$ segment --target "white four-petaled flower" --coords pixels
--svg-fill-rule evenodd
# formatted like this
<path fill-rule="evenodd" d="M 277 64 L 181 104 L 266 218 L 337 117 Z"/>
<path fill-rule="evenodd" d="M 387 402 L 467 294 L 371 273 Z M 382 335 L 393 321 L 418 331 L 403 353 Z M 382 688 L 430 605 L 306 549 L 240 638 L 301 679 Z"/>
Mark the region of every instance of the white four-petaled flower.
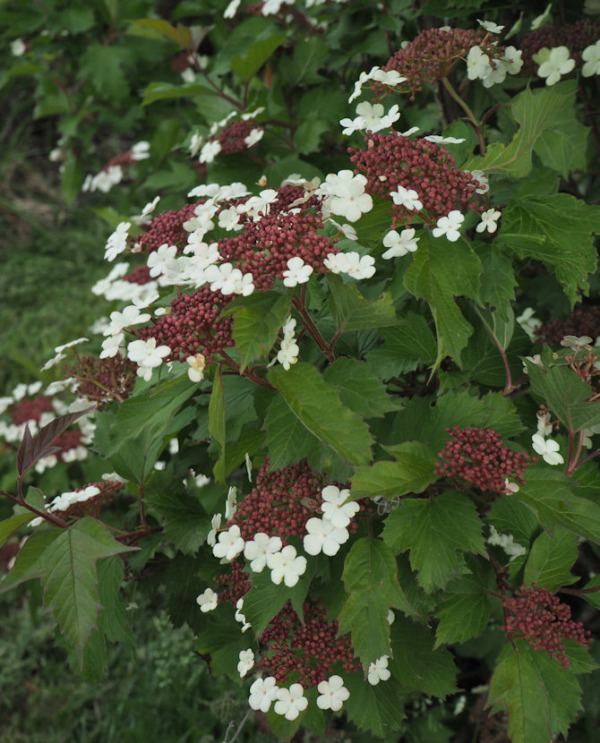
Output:
<path fill-rule="evenodd" d="M 333 711 L 338 711 L 342 708 L 343 704 L 350 696 L 350 692 L 344 687 L 342 678 L 338 675 L 332 675 L 329 679 L 318 684 L 317 689 L 320 695 L 317 699 L 317 706 L 321 709 L 325 710 L 330 709 Z"/>
<path fill-rule="evenodd" d="M 278 552 L 282 549 L 282 542 L 279 536 L 270 537 L 265 533 L 260 532 L 255 535 L 253 540 L 247 541 L 244 548 L 244 557 L 250 561 L 250 567 L 252 571 L 258 573 L 262 571 L 267 563 L 267 559 L 268 555 Z"/>
<path fill-rule="evenodd" d="M 544 439 L 538 432 L 532 436 L 532 445 L 536 453 L 540 454 L 546 463 L 552 465 L 556 465 L 564 463 L 564 459 L 559 452 L 560 447 L 558 443 L 551 439 Z"/>
<path fill-rule="evenodd" d="M 229 529 L 219 533 L 218 541 L 213 548 L 213 555 L 228 562 L 232 561 L 236 557 L 243 551 L 245 544 L 240 532 L 239 526 L 233 524 Z"/>
<path fill-rule="evenodd" d="M 196 600 L 202 612 L 206 613 L 216 609 L 218 602 L 218 595 L 212 588 L 207 588 L 203 593 L 198 596 Z"/>
<path fill-rule="evenodd" d="M 349 533 L 347 529 L 343 527 L 338 527 L 326 518 L 319 518 L 313 517 L 308 520 L 305 526 L 307 534 L 303 537 L 303 546 L 305 551 L 310 555 L 316 555 L 322 552 L 328 556 L 334 556 L 339 550 L 340 546 L 346 542 L 349 538 Z"/>
<path fill-rule="evenodd" d="M 313 271 L 313 267 L 305 263 L 303 259 L 297 255 L 287 260 L 287 270 L 283 270 L 283 282 L 285 287 L 292 288 L 299 284 L 307 283 Z"/>
<path fill-rule="evenodd" d="M 404 256 L 410 252 L 414 252 L 417 250 L 419 237 L 415 237 L 416 231 L 412 228 L 402 229 L 400 234 L 395 230 L 391 230 L 383 237 L 383 246 L 389 249 L 382 254 L 382 258 L 387 259 Z"/>
<path fill-rule="evenodd" d="M 348 501 L 351 492 L 347 489 L 341 490 L 335 486 L 330 485 L 322 489 L 321 494 L 323 501 L 321 509 L 325 516 L 335 527 L 340 528 L 347 527 L 351 519 L 360 509 L 359 504 L 355 501 Z"/>
<path fill-rule="evenodd" d="M 277 686 L 275 677 L 269 677 L 256 679 L 250 687 L 249 706 L 254 710 L 259 710 L 265 713 L 270 709 L 272 703 L 277 697 L 280 688 Z"/>
<path fill-rule="evenodd" d="M 255 661 L 253 649 L 248 649 L 240 651 L 239 656 L 239 661 L 237 665 L 237 669 L 240 676 L 244 677 L 254 666 Z"/>
<path fill-rule="evenodd" d="M 534 60 L 539 63 L 538 74 L 541 77 L 546 78 L 546 85 L 550 86 L 555 84 L 560 81 L 562 75 L 570 73 L 575 68 L 575 60 L 570 57 L 569 49 L 565 46 L 559 46 L 551 49 L 544 47 L 534 56 Z"/>
<path fill-rule="evenodd" d="M 277 695 L 277 700 L 275 703 L 274 710 L 276 714 L 282 715 L 289 720 L 294 720 L 299 716 L 300 712 L 305 710 L 308 704 L 308 700 L 304 697 L 303 688 L 299 682 L 291 685 L 289 689 L 285 688 L 279 688 Z"/>
<path fill-rule="evenodd" d="M 394 204 L 402 206 L 409 210 L 414 210 L 419 211 L 423 209 L 423 205 L 419 198 L 418 193 L 412 189 L 407 189 L 402 186 L 398 186 L 396 191 L 389 192 Z"/>
<path fill-rule="evenodd" d="M 275 584 L 279 584 L 283 581 L 287 587 L 292 587 L 296 585 L 301 575 L 305 573 L 307 565 L 307 561 L 305 557 L 297 555 L 296 549 L 291 545 L 287 545 L 281 551 L 273 553 L 267 555 L 266 559 L 267 565 L 271 571 L 271 579 Z"/>
<path fill-rule="evenodd" d="M 388 669 L 388 664 L 389 656 L 384 655 L 370 664 L 367 675 L 368 681 L 371 685 L 377 685 L 380 681 L 384 681 L 389 679 L 391 675 L 390 671 Z"/>
<path fill-rule="evenodd" d="M 485 211 L 481 214 L 481 222 L 476 227 L 476 231 L 479 233 L 486 231 L 491 234 L 496 232 L 497 228 L 497 222 L 501 216 L 501 212 L 492 208 Z"/>
<path fill-rule="evenodd" d="M 434 237 L 446 236 L 449 241 L 453 242 L 459 239 L 460 235 L 459 229 L 464 220 L 464 215 L 458 210 L 452 210 L 448 215 L 438 219 L 436 227 L 431 231 Z"/>

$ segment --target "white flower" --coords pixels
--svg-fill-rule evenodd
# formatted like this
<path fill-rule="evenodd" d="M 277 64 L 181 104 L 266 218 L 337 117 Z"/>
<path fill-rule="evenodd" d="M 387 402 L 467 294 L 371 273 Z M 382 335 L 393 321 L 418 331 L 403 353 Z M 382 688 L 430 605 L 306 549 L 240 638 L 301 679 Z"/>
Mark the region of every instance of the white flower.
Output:
<path fill-rule="evenodd" d="M 259 710 L 265 713 L 270 709 L 272 703 L 277 697 L 280 688 L 277 686 L 275 677 L 269 677 L 256 679 L 250 687 L 249 705 L 252 710 Z"/>
<path fill-rule="evenodd" d="M 488 21 L 477 19 L 477 21 L 482 28 L 486 31 L 492 33 L 497 33 L 495 34 L 501 33 L 505 26 L 500 26 L 491 21 Z"/>
<path fill-rule="evenodd" d="M 339 711 L 342 707 L 344 702 L 349 698 L 350 694 L 343 684 L 343 679 L 337 675 L 333 675 L 327 681 L 323 681 L 318 684 L 317 689 L 320 695 L 317 699 L 317 706 L 323 710 L 331 709 L 333 711 Z"/>
<path fill-rule="evenodd" d="M 571 72 L 575 66 L 575 60 L 570 57 L 569 49 L 565 46 L 559 46 L 551 49 L 544 47 L 533 57 L 536 62 L 541 63 L 538 69 L 538 75 L 546 79 L 546 85 L 553 85 L 559 81 L 562 75 L 565 75 Z"/>
<path fill-rule="evenodd" d="M 346 542 L 349 538 L 349 533 L 347 529 L 342 527 L 337 527 L 330 521 L 326 518 L 321 519 L 314 517 L 308 520 L 306 524 L 306 534 L 303 539 L 303 546 L 305 551 L 310 555 L 316 555 L 322 552 L 328 556 L 334 556 L 339 550 L 340 546 Z"/>
<path fill-rule="evenodd" d="M 139 366 L 150 368 L 154 368 L 160 366 L 166 356 L 170 355 L 171 349 L 165 345 L 156 346 L 156 338 L 150 338 L 147 340 L 136 340 L 129 343 L 127 351 L 127 356 Z"/>
<path fill-rule="evenodd" d="M 505 66 L 506 70 L 509 74 L 518 74 L 523 66 L 522 51 L 513 46 L 507 46 L 503 56 L 501 59 Z"/>
<path fill-rule="evenodd" d="M 255 128 L 250 131 L 250 133 L 244 138 L 244 142 L 249 149 L 263 138 L 264 132 L 263 128 Z"/>
<path fill-rule="evenodd" d="M 365 120 L 361 117 L 357 117 L 353 119 L 347 118 L 340 120 L 340 124 L 343 128 L 342 133 L 344 136 L 348 136 L 352 135 L 355 131 L 362 131 L 365 127 Z"/>
<path fill-rule="evenodd" d="M 195 383 L 199 383 L 203 378 L 203 374 L 206 364 L 206 360 L 203 354 L 199 353 L 195 355 L 187 357 L 186 361 L 190 367 L 188 370 L 188 376 L 190 380 Z"/>
<path fill-rule="evenodd" d="M 459 210 L 453 210 L 446 216 L 438 219 L 436 227 L 432 231 L 433 237 L 439 237 L 445 235 L 448 240 L 453 242 L 459 239 L 460 235 L 459 229 L 464 220 L 464 216 Z"/>
<path fill-rule="evenodd" d="M 110 323 L 104 331 L 104 335 L 115 335 L 120 334 L 126 328 L 132 325 L 143 323 L 150 320 L 150 315 L 146 313 L 140 313 L 140 309 L 133 304 L 124 308 L 123 312 L 115 311 L 110 314 Z"/>
<path fill-rule="evenodd" d="M 492 208 L 481 213 L 481 222 L 476 227 L 476 232 L 481 233 L 487 230 L 490 234 L 496 232 L 497 228 L 497 221 L 501 216 L 501 212 Z"/>
<path fill-rule="evenodd" d="M 110 262 L 114 261 L 116 257 L 126 249 L 127 243 L 128 232 L 131 226 L 131 222 L 122 222 L 117 227 L 113 233 L 109 237 L 106 244 L 104 259 Z"/>
<path fill-rule="evenodd" d="M 298 717 L 300 712 L 305 710 L 308 704 L 308 700 L 303 696 L 303 688 L 299 682 L 291 685 L 289 689 L 283 688 L 278 689 L 277 700 L 275 703 L 274 710 L 276 714 L 282 715 L 289 720 L 294 720 Z"/>
<path fill-rule="evenodd" d="M 82 337 L 70 342 L 66 344 L 55 347 L 55 356 L 47 362 L 41 369 L 41 371 L 45 371 L 54 366 L 65 358 L 66 358 L 66 354 L 63 353 L 64 350 L 84 342 L 88 342 L 89 338 Z"/>
<path fill-rule="evenodd" d="M 102 344 L 102 350 L 99 356 L 101 358 L 111 358 L 116 356 L 122 349 L 124 342 L 124 333 L 121 333 L 105 338 Z"/>
<path fill-rule="evenodd" d="M 211 141 L 204 144 L 200 152 L 199 159 L 199 163 L 208 163 L 213 162 L 216 156 L 220 153 L 222 148 L 220 143 L 216 140 L 215 141 Z"/>
<path fill-rule="evenodd" d="M 245 616 L 242 612 L 244 602 L 244 598 L 239 598 L 236 604 L 236 611 L 234 615 L 235 620 L 242 624 L 242 633 L 246 632 L 251 626 L 247 621 Z"/>
<path fill-rule="evenodd" d="M 387 667 L 388 665 L 389 656 L 384 655 L 370 665 L 367 673 L 368 682 L 372 685 L 377 685 L 380 681 L 384 681 L 390 678 L 391 674 Z"/>
<path fill-rule="evenodd" d="M 200 607 L 201 611 L 205 613 L 212 611 L 217 608 L 218 602 L 218 595 L 215 591 L 208 587 L 204 592 L 197 597 L 196 601 Z"/>
<path fill-rule="evenodd" d="M 234 17 L 239 7 L 241 0 L 231 0 L 224 12 L 223 17 L 227 19 Z"/>
<path fill-rule="evenodd" d="M 401 186 L 398 186 L 396 191 L 389 192 L 394 204 L 404 206 L 406 209 L 419 211 L 423 209 L 423 205 L 419 198 L 419 196 L 417 192 L 411 189 L 407 189 Z"/>
<path fill-rule="evenodd" d="M 536 30 L 541 27 L 547 24 L 551 17 L 552 5 L 551 1 L 547 6 L 543 13 L 532 20 L 531 25 L 531 30 Z"/>
<path fill-rule="evenodd" d="M 522 555 L 526 554 L 527 550 L 522 545 L 515 543 L 513 535 L 504 533 L 500 534 L 495 528 L 494 526 L 490 525 L 490 535 L 487 541 L 491 545 L 501 547 L 510 558 L 511 561 Z"/>
<path fill-rule="evenodd" d="M 560 447 L 558 443 L 551 439 L 544 439 L 538 432 L 532 436 L 532 445 L 536 453 L 540 454 L 545 462 L 551 465 L 556 465 L 564 463 L 564 459 L 559 452 Z"/>
<path fill-rule="evenodd" d="M 395 230 L 390 231 L 383 237 L 383 245 L 389 249 L 382 254 L 382 258 L 387 259 L 404 256 L 410 252 L 416 252 L 419 238 L 415 238 L 415 228 L 403 229 L 400 234 Z"/>
<path fill-rule="evenodd" d="M 488 56 L 483 52 L 479 46 L 474 46 L 469 51 L 467 58 L 467 75 L 470 80 L 482 79 L 483 80 L 491 74 L 493 70 Z"/>
<path fill-rule="evenodd" d="M 374 259 L 372 256 L 360 256 L 359 252 L 352 251 L 347 253 L 329 254 L 324 262 L 325 267 L 335 273 L 346 273 L 356 279 L 370 278 L 375 274 Z"/>
<path fill-rule="evenodd" d="M 21 56 L 25 53 L 26 49 L 26 45 L 21 38 L 17 38 L 10 43 L 11 54 L 14 56 Z"/>
<path fill-rule="evenodd" d="M 582 53 L 582 58 L 585 62 L 582 68 L 582 75 L 585 77 L 590 77 L 594 75 L 600 74 L 600 39 L 594 44 L 589 46 L 584 49 Z"/>
<path fill-rule="evenodd" d="M 260 532 L 255 535 L 253 540 L 246 542 L 244 549 L 244 556 L 247 560 L 251 560 L 250 567 L 252 571 L 258 573 L 262 571 L 267 563 L 267 559 L 268 555 L 278 552 L 282 549 L 282 543 L 279 536 L 269 537 L 266 533 Z"/>
<path fill-rule="evenodd" d="M 254 656 L 252 649 L 248 649 L 240 651 L 239 656 L 239 661 L 237 665 L 237 669 L 240 676 L 244 677 L 254 666 L 255 661 Z"/>
<path fill-rule="evenodd" d="M 313 271 L 313 267 L 304 262 L 302 258 L 295 256 L 287 260 L 287 270 L 283 271 L 283 282 L 285 287 L 292 288 L 299 284 L 307 283 Z"/>
<path fill-rule="evenodd" d="M 536 336 L 535 331 L 543 324 L 538 318 L 534 317 L 534 309 L 528 306 L 521 315 L 515 319 L 520 326 L 527 334 L 531 340 L 535 340 Z"/>
<path fill-rule="evenodd" d="M 355 229 L 352 225 L 346 224 L 340 224 L 331 218 L 329 218 L 328 222 L 336 227 L 344 236 L 347 240 L 357 241 L 357 234 Z"/>
<path fill-rule="evenodd" d="M 335 486 L 326 486 L 321 493 L 323 501 L 321 509 L 327 519 L 335 526 L 339 528 L 347 527 L 353 517 L 360 509 L 359 504 L 355 501 L 348 501 L 351 492 L 347 489 L 341 490 Z"/>
<path fill-rule="evenodd" d="M 469 172 L 473 180 L 479 184 L 479 187 L 475 189 L 475 193 L 484 194 L 489 191 L 489 182 L 487 177 L 483 171 L 479 170 L 474 170 Z"/>
<path fill-rule="evenodd" d="M 286 371 L 289 370 L 290 366 L 298 362 L 299 347 L 293 336 L 289 337 L 284 336 L 280 345 L 280 349 L 277 354 L 277 361 L 283 366 Z"/>
<path fill-rule="evenodd" d="M 236 208 L 233 206 L 223 210 L 219 213 L 218 222 L 219 227 L 228 231 L 234 230 L 238 231 L 244 226 L 240 224 L 240 216 Z"/>
<path fill-rule="evenodd" d="M 335 174 L 327 175 L 325 183 L 321 186 L 320 190 L 326 197 L 325 205 L 333 214 L 344 217 L 350 222 L 356 222 L 365 213 L 369 212 L 373 207 L 373 202 L 371 196 L 365 192 L 366 178 L 363 174 L 356 175 L 350 170 L 342 170 Z"/>
<path fill-rule="evenodd" d="M 429 135 L 424 137 L 424 139 L 431 142 L 435 144 L 459 144 L 465 142 L 465 138 L 445 137 L 438 135 Z"/>
<path fill-rule="evenodd" d="M 298 556 L 295 548 L 291 545 L 287 545 L 279 552 L 268 554 L 266 559 L 267 565 L 271 571 L 271 579 L 275 584 L 279 584 L 283 581 L 287 587 L 293 587 L 298 583 L 299 577 L 305 573 L 307 564 L 306 558 L 302 556 Z"/>
<path fill-rule="evenodd" d="M 133 160 L 138 161 L 146 159 L 150 157 L 150 143 L 146 141 L 140 141 L 135 144 L 132 148 L 130 153 Z"/>
<path fill-rule="evenodd" d="M 231 486 L 228 491 L 226 499 L 225 510 L 225 518 L 227 521 L 233 518 L 237 511 L 237 489 L 235 486 Z"/>
<path fill-rule="evenodd" d="M 208 534 L 206 539 L 207 545 L 214 547 L 216 543 L 216 538 L 217 532 L 221 525 L 222 515 L 219 513 L 213 516 L 211 520 L 211 529 Z M 199 477 L 203 477 L 201 474 Z"/>
<path fill-rule="evenodd" d="M 177 246 L 170 246 L 165 243 L 148 255 L 147 264 L 150 270 L 150 276 L 155 277 L 167 272 L 171 266 L 172 266 L 177 254 Z"/>
<path fill-rule="evenodd" d="M 221 532 L 218 537 L 218 543 L 213 546 L 213 553 L 215 557 L 225 560 L 226 562 L 230 562 L 242 552 L 244 548 L 244 542 L 240 532 L 239 526 L 233 524 L 229 529 Z"/>

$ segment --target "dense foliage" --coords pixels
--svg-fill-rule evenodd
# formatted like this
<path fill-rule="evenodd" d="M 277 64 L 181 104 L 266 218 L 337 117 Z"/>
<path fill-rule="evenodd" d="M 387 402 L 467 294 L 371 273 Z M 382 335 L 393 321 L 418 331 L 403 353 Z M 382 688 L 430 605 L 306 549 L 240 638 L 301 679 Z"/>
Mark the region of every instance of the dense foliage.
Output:
<path fill-rule="evenodd" d="M 0 401 L 0 434 L 10 452 L 2 477 L 5 515 L 0 530 L 5 575 L 0 592 L 39 580 L 73 667 L 89 681 L 102 678 L 110 643 L 131 643 L 130 610 L 136 595 L 193 633 L 193 649 L 219 674 L 247 687 L 250 716 L 281 739 L 342 729 L 365 739 L 547 743 L 550 739 L 589 740 L 593 730 L 595 674 L 599 550 L 600 314 L 597 251 L 600 133 L 594 108 L 600 72 L 600 28 L 594 3 L 552 3 L 523 13 L 476 0 L 369 3 L 275 0 L 255 4 L 184 1 L 167 7 L 142 0 L 67 3 L 58 1 L 0 5 L 10 45 L 0 86 L 7 93 L 23 82 L 33 85 L 36 118 L 55 117 L 59 139 L 49 158 L 59 163 L 64 198 L 82 209 L 91 204 L 113 229 L 103 250 L 110 272 L 90 289 L 107 307 L 84 338 L 66 339 L 37 375 L 12 388 Z"/>

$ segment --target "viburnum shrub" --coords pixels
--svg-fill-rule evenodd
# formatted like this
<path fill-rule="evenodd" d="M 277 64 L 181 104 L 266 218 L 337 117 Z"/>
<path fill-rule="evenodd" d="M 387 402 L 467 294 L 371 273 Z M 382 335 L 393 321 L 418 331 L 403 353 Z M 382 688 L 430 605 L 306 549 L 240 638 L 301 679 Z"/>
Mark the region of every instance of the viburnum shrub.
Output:
<path fill-rule="evenodd" d="M 552 739 L 590 740 L 581 699 L 594 694 L 600 531 L 599 289 L 595 237 L 600 224 L 597 121 L 593 103 L 600 71 L 598 24 L 557 3 L 536 18 L 501 9 L 488 18 L 469 1 L 450 24 L 445 3 L 429 2 L 416 12 L 400 0 L 380 4 L 236 0 L 205 11 L 180 2 L 171 19 L 135 19 L 128 32 L 162 38 L 170 67 L 141 91 L 150 121 L 168 106 L 181 125 L 143 145 L 142 134 L 86 184 L 86 199 L 99 199 L 113 167 L 135 176 L 136 161 L 150 154 L 139 203 L 120 202 L 115 170 L 112 208 L 102 212 L 114 228 L 104 247 L 108 275 L 90 289 L 108 304 L 86 337 L 59 346 L 36 382 L 21 384 L 2 398 L 0 432 L 16 463 L 17 479 L 7 474 L 2 493 L 13 510 L 0 525 L 11 559 L 0 591 L 39 578 L 45 605 L 55 616 L 74 668 L 90 679 L 102 672 L 106 641 L 128 641 L 126 608 L 136 590 L 196 634 L 194 648 L 215 674 L 225 674 L 247 694 L 250 717 L 287 741 L 302 727 L 322 739 L 328 726 L 361 740 L 467 740 L 545 743 Z M 11 43 L 18 58 L 39 43 L 23 34 Z M 164 145 L 167 162 L 152 159 Z"/>

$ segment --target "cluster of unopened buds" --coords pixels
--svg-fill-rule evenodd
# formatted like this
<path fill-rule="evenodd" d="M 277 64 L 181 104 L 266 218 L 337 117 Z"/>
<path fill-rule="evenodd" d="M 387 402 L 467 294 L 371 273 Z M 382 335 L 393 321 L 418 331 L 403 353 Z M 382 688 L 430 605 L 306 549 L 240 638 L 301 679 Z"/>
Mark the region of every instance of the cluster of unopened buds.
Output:
<path fill-rule="evenodd" d="M 544 650 L 554 657 L 565 668 L 569 668 L 569 659 L 565 652 L 564 639 L 572 640 L 587 648 L 591 643 L 591 634 L 582 624 L 571 619 L 571 609 L 549 590 L 545 588 L 539 588 L 533 583 L 529 589 L 524 584 L 516 591 L 514 597 L 504 599 L 502 603 L 506 614 L 505 625 L 501 628 L 512 638 L 523 638 L 537 650 Z"/>

